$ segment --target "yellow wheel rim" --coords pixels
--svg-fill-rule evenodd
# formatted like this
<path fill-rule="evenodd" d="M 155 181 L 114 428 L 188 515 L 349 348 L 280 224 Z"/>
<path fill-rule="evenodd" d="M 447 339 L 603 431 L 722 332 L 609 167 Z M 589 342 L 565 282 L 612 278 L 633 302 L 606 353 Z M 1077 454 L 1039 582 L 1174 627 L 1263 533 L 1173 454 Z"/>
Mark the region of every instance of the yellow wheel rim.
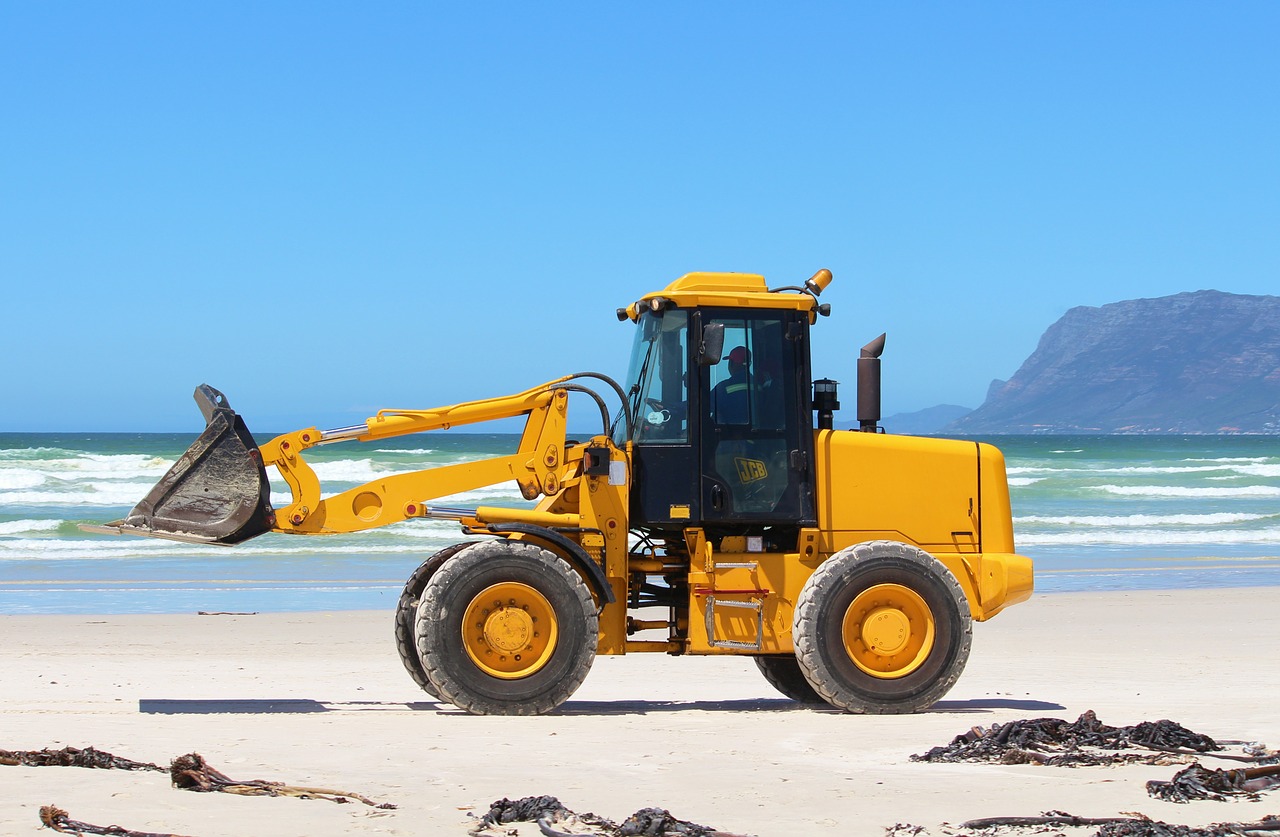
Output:
<path fill-rule="evenodd" d="M 557 621 L 551 604 L 540 592 L 528 585 L 516 582 L 505 582 L 490 586 L 475 596 L 467 606 L 462 625 L 463 646 L 471 660 L 485 673 L 501 679 L 517 679 L 529 676 L 543 668 L 554 652 L 558 635 Z"/>
<path fill-rule="evenodd" d="M 916 670 L 927 659 L 934 645 L 936 626 L 934 616 L 924 599 L 912 589 L 898 584 L 880 584 L 867 589 L 854 598 L 845 614 L 842 627 L 844 647 L 850 658 L 859 669 L 876 678 L 893 679 L 905 676 Z"/>

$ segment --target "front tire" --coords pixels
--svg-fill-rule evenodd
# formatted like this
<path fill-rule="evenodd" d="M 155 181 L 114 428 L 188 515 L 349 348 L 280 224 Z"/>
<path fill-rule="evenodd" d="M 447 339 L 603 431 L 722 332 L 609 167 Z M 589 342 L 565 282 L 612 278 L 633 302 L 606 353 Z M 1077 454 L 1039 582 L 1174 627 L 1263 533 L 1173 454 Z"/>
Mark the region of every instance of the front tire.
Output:
<path fill-rule="evenodd" d="M 512 541 L 484 541 L 460 551 L 438 569 L 427 582 L 416 613 L 415 633 L 418 651 L 427 678 L 440 697 L 473 714 L 529 715 L 546 713 L 558 707 L 582 684 L 594 659 L 598 642 L 598 620 L 595 602 L 581 578 L 563 559 L 535 545 Z"/>
<path fill-rule="evenodd" d="M 830 704 L 853 713 L 896 714 L 924 711 L 949 691 L 963 671 L 971 649 L 972 622 L 965 594 L 949 569 L 917 547 L 890 541 L 876 541 L 852 546 L 833 555 L 814 572 L 800 594 L 792 625 L 798 663 L 815 691 Z"/>

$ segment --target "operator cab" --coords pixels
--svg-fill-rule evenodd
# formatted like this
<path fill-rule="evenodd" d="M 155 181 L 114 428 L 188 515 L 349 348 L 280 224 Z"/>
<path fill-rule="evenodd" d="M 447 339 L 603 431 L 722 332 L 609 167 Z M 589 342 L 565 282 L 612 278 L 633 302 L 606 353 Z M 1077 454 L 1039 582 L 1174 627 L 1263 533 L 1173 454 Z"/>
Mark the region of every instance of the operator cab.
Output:
<path fill-rule="evenodd" d="M 764 535 L 767 549 L 792 549 L 798 528 L 815 525 L 813 471 L 813 417 L 810 392 L 809 328 L 818 308 L 812 295 L 767 291 L 762 277 L 739 274 L 691 274 L 625 311 L 638 325 L 627 378 L 628 398 L 635 418 L 631 515 L 636 528 L 673 534 L 688 527 L 702 526 L 711 535 Z M 615 429 L 615 442 L 626 442 L 626 429 Z"/>

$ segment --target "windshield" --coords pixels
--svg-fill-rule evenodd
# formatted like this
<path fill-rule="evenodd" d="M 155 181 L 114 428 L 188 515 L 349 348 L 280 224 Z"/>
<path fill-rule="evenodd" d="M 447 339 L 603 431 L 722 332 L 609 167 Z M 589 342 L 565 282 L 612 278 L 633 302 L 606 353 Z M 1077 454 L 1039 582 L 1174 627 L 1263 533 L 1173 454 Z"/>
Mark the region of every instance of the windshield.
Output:
<path fill-rule="evenodd" d="M 686 338 L 688 314 L 679 310 L 670 310 L 663 312 L 648 312 L 641 316 L 632 350 L 626 383 L 628 398 L 635 420 L 633 441 L 649 443 L 682 443 L 688 441 L 687 407 L 688 403 Z M 625 440 L 625 428 L 615 425 L 614 440 L 620 444 Z"/>

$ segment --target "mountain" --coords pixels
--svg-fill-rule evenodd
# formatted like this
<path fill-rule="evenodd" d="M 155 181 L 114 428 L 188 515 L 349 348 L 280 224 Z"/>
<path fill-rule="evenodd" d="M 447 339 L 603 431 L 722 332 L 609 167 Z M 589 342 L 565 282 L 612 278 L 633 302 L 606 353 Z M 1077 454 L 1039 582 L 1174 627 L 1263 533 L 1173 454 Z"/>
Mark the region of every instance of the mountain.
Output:
<path fill-rule="evenodd" d="M 1239 295 L 1206 290 L 1158 298 L 1131 300 L 1095 307 L 1074 307 L 1044 333 L 1036 350 L 1008 382 L 994 381 L 980 408 L 948 425 L 944 432 L 962 434 L 1009 433 L 1280 433 L 1280 297 Z"/>
<path fill-rule="evenodd" d="M 939 433 L 943 428 L 972 411 L 972 408 L 954 405 L 939 405 L 909 413 L 900 413 L 883 419 L 878 423 L 889 433 L 911 435 L 927 435 Z M 857 429 L 858 421 L 848 421 L 835 423 L 837 427 L 847 429 Z"/>

